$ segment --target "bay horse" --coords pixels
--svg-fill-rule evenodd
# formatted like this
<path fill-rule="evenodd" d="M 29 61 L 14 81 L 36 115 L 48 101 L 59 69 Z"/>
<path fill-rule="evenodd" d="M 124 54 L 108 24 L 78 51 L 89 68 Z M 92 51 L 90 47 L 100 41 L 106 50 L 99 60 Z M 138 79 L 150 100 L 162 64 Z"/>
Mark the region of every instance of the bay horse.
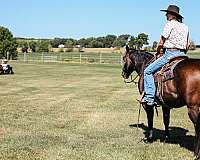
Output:
<path fill-rule="evenodd" d="M 170 109 L 175 108 L 184 107 L 182 106 L 187 106 L 189 118 L 193 122 L 195 130 L 195 140 L 194 153 L 197 158 L 200 159 L 200 116 L 199 112 L 200 102 L 200 59 L 192 59 L 188 58 L 181 61 L 175 66 L 173 70 L 174 78 L 170 80 L 163 82 L 163 96 L 162 96 L 164 103 L 161 104 L 163 113 L 163 119 L 165 127 L 165 138 L 168 139 L 169 137 L 169 129 Z M 126 45 L 126 52 L 123 58 L 124 65 L 122 69 L 122 76 L 124 79 L 128 79 L 132 72 L 136 71 L 139 76 L 138 88 L 141 95 L 144 90 L 144 84 L 143 73 L 146 66 L 151 63 L 152 59 L 155 58 L 153 54 L 146 52 L 141 52 L 137 50 L 131 49 Z M 153 136 L 153 126 L 154 108 L 146 106 L 145 109 L 147 116 L 149 134 L 147 139 L 151 141 Z"/>

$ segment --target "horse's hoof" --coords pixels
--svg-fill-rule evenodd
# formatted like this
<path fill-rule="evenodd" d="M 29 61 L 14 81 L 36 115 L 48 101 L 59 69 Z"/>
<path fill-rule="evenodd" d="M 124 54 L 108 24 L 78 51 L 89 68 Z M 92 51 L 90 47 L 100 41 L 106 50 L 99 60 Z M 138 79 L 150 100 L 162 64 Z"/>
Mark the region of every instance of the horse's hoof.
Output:
<path fill-rule="evenodd" d="M 145 140 L 147 140 L 147 143 L 153 143 L 153 138 L 152 137 L 149 137 Z"/>
<path fill-rule="evenodd" d="M 166 135 L 164 138 L 164 143 L 168 143 L 170 138 L 169 135 Z"/>
<path fill-rule="evenodd" d="M 170 141 L 170 137 L 169 136 L 165 136 L 159 140 L 161 141 L 159 142 L 165 143 L 169 143 Z"/>

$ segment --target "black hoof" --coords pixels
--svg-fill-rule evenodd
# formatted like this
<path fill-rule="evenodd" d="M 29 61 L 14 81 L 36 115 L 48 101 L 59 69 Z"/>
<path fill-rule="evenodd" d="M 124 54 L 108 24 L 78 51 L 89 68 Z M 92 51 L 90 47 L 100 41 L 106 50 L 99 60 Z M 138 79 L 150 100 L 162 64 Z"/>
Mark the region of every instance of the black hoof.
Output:
<path fill-rule="evenodd" d="M 165 135 L 164 140 L 165 143 L 168 143 L 170 138 L 169 135 Z"/>
<path fill-rule="evenodd" d="M 150 137 L 148 139 L 147 137 L 147 141 L 150 143 L 153 143 L 153 139 L 154 138 Z"/>
<path fill-rule="evenodd" d="M 144 139 L 144 142 L 147 143 L 153 143 L 153 138 L 152 137 L 148 137 Z"/>
<path fill-rule="evenodd" d="M 168 134 L 168 136 L 165 135 L 164 137 L 160 139 L 160 142 L 165 143 L 169 143 L 170 142 L 170 138 Z"/>

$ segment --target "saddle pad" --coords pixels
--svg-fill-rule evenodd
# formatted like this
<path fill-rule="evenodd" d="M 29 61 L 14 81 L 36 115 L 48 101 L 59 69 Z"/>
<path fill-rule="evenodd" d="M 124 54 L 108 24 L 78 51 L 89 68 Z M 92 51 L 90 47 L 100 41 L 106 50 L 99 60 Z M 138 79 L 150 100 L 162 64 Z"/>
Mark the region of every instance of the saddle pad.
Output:
<path fill-rule="evenodd" d="M 166 81 L 174 78 L 173 70 L 170 69 L 170 70 L 165 71 L 163 74 L 163 80 L 161 81 Z"/>

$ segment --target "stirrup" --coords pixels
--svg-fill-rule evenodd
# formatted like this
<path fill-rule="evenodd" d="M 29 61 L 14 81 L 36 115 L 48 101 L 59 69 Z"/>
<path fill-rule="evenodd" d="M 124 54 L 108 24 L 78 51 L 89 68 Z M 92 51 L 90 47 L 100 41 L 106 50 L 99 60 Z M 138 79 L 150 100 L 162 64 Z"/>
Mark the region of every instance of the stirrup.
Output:
<path fill-rule="evenodd" d="M 141 104 L 144 104 L 148 102 L 144 101 L 144 98 L 140 99 L 142 98 L 140 98 L 135 99 Z"/>
<path fill-rule="evenodd" d="M 147 103 L 144 101 L 144 94 L 145 96 L 144 90 L 141 95 L 139 95 L 141 96 L 135 99 L 141 104 Z"/>

